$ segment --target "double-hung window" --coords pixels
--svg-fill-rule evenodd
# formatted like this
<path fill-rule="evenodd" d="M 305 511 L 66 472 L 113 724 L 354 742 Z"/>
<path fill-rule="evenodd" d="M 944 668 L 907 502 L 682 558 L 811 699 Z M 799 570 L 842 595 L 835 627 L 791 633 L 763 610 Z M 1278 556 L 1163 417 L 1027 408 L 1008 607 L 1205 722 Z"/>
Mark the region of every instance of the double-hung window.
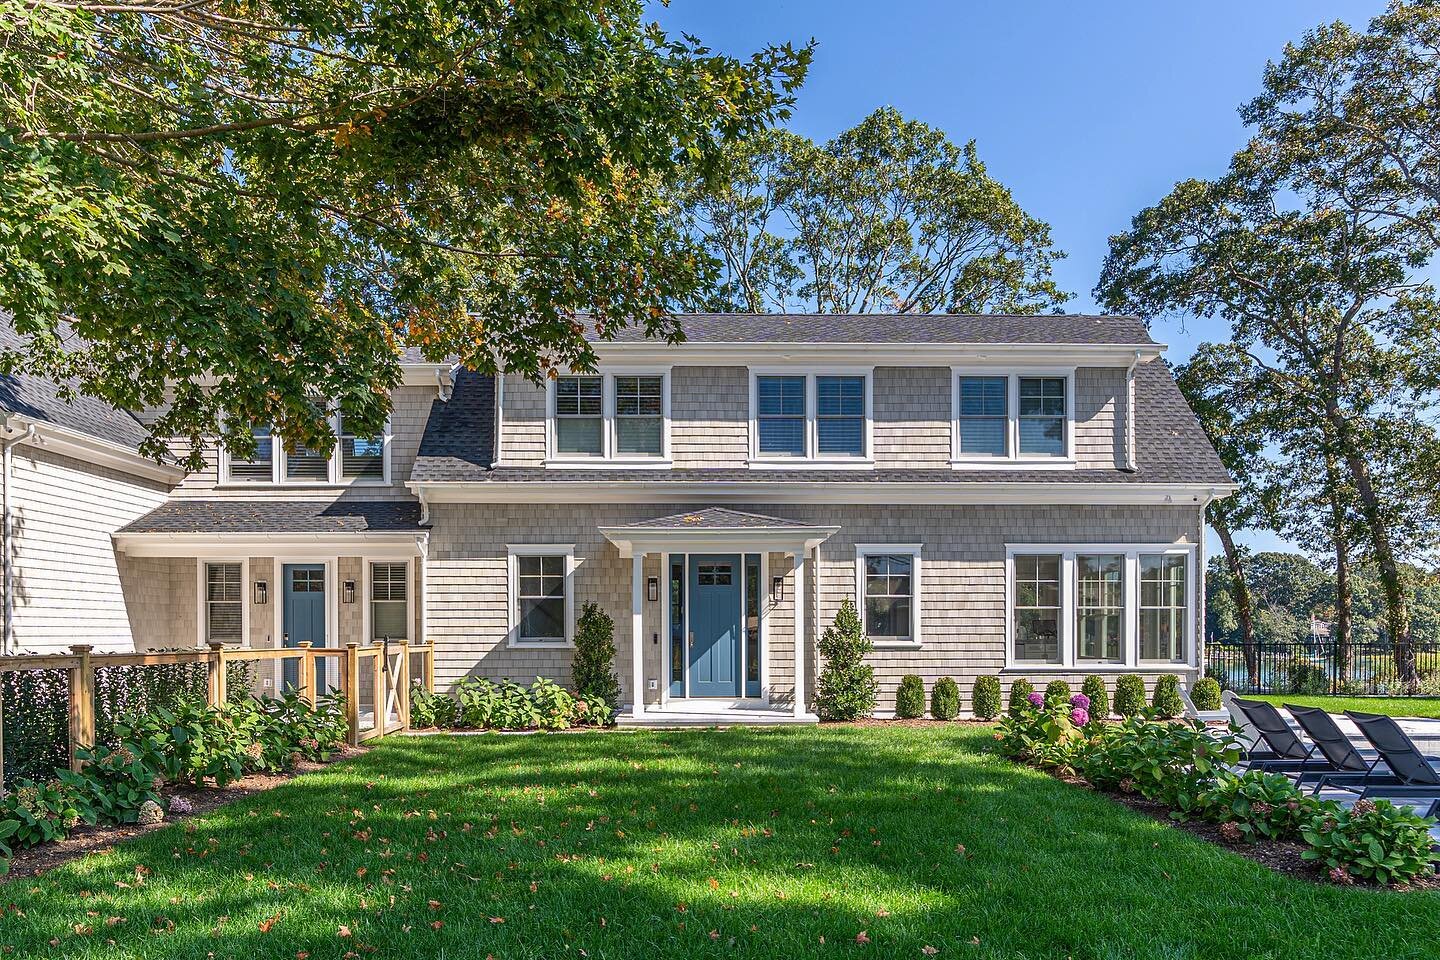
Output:
<path fill-rule="evenodd" d="M 1071 463 L 1073 422 L 1073 372 L 991 372 L 987 369 L 956 369 L 953 382 L 953 462 L 958 468 L 1023 463 L 1033 465 L 1058 461 Z"/>
<path fill-rule="evenodd" d="M 820 463 L 842 467 L 855 463 L 870 464 L 871 373 L 844 370 L 821 373 L 794 373 L 783 371 L 758 371 L 752 374 L 752 458 L 757 461 Z"/>
<path fill-rule="evenodd" d="M 664 419 L 663 398 L 664 378 L 660 376 L 615 376 L 614 381 L 615 399 L 616 449 L 618 455 L 662 456 L 664 448 Z"/>
<path fill-rule="evenodd" d="M 229 481 L 239 483 L 271 483 L 274 479 L 274 438 L 269 427 L 263 426 L 254 428 L 252 433 L 255 443 L 255 452 L 250 458 L 229 457 Z"/>
<path fill-rule="evenodd" d="M 1022 455 L 1064 456 L 1066 452 L 1067 392 L 1066 379 L 1062 377 L 1020 377 L 1018 383 L 1018 451 Z"/>
<path fill-rule="evenodd" d="M 210 562 L 205 564 L 205 629 L 204 638 L 208 642 L 240 643 L 243 639 L 243 601 L 244 593 L 242 564 L 238 562 Z"/>
<path fill-rule="evenodd" d="M 1149 664 L 1186 663 L 1191 654 L 1195 615 L 1193 589 L 1188 578 L 1193 575 L 1195 546 L 1181 543 L 1164 545 L 1023 546 L 1007 547 L 1007 573 L 1011 602 L 1008 630 L 1011 646 L 1006 660 L 1016 666 L 1053 664 L 1066 669 L 1112 665 L 1116 668 L 1142 668 Z"/>
<path fill-rule="evenodd" d="M 409 635 L 408 598 L 408 563 L 403 562 L 376 562 L 370 564 L 371 582 L 371 638 L 376 640 L 389 639 L 406 639 Z"/>
<path fill-rule="evenodd" d="M 384 438 L 358 436 L 348 428 L 342 415 L 339 420 L 340 454 L 340 473 L 343 480 L 361 480 L 380 481 L 384 479 Z"/>
<path fill-rule="evenodd" d="M 1008 414 L 1008 381 L 1006 377 L 990 376 L 962 376 L 959 381 L 958 440 L 961 454 L 967 456 L 990 457 L 1005 457 L 1008 452 L 1009 419 Z"/>
<path fill-rule="evenodd" d="M 230 484 L 357 485 L 384 484 L 389 477 L 389 423 L 377 437 L 358 434 L 340 413 L 333 413 L 327 419 L 336 438 L 333 447 L 313 448 L 302 445 L 289 445 L 266 425 L 253 428 L 255 451 L 251 456 L 243 458 L 221 450 L 219 481 Z"/>
<path fill-rule="evenodd" d="M 1139 559 L 1140 592 L 1139 615 L 1140 660 L 1179 661 L 1185 659 L 1186 587 L 1186 556 L 1174 554 L 1142 554 Z"/>
<path fill-rule="evenodd" d="M 756 381 L 757 425 L 757 449 L 762 456 L 804 457 L 806 453 L 806 378 L 802 376 L 758 376 Z"/>
<path fill-rule="evenodd" d="M 604 419 L 602 393 L 603 378 L 599 376 L 562 376 L 556 380 L 554 388 L 554 403 L 555 423 L 554 450 L 560 455 L 604 456 Z"/>
<path fill-rule="evenodd" d="M 897 647 L 916 646 L 920 645 L 921 567 L 920 544 L 857 544 L 856 549 L 856 582 L 857 602 L 866 634 L 877 647 Z"/>
<path fill-rule="evenodd" d="M 525 545 L 509 547 L 510 610 L 509 615 L 511 645 L 561 645 L 569 643 L 573 636 L 573 599 L 572 574 L 574 567 L 574 548 L 569 545 Z"/>

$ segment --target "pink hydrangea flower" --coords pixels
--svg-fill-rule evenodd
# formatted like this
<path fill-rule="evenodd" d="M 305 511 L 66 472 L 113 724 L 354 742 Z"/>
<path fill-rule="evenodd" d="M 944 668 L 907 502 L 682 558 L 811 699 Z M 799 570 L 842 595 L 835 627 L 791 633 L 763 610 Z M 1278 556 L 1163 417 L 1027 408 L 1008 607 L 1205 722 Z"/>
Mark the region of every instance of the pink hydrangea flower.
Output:
<path fill-rule="evenodd" d="M 1219 832 L 1226 841 L 1232 842 L 1237 842 L 1243 838 L 1243 832 L 1241 828 L 1238 824 L 1231 822 L 1226 822 L 1219 825 Z"/>
<path fill-rule="evenodd" d="M 1028 695 L 1028 702 L 1035 707 L 1042 707 L 1044 704 L 1044 698 L 1042 694 L 1038 692 L 1033 692 Z"/>
<path fill-rule="evenodd" d="M 1329 878 L 1334 883 L 1347 885 L 1353 883 L 1353 879 L 1349 874 L 1345 867 L 1341 866 L 1333 867 L 1329 872 Z"/>
<path fill-rule="evenodd" d="M 1079 706 L 1073 708 L 1070 714 L 1071 722 L 1077 726 L 1084 726 L 1088 724 L 1090 720 L 1088 710 Z"/>
<path fill-rule="evenodd" d="M 1082 693 L 1078 693 L 1071 697 L 1070 704 L 1072 707 L 1088 711 L 1091 706 L 1091 699 L 1086 695 Z"/>

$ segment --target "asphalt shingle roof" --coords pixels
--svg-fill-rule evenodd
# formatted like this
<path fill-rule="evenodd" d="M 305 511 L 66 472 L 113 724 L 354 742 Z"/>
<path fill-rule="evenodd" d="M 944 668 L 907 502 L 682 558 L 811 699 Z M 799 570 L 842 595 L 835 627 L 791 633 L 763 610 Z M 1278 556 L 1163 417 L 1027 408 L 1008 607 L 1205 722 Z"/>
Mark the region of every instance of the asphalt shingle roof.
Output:
<path fill-rule="evenodd" d="M 458 381 L 447 411 L 433 411 L 410 478 L 418 482 L 590 482 L 616 484 L 713 481 L 762 483 L 767 482 L 962 483 L 1004 482 L 1027 483 L 1182 483 L 1229 484 L 1231 479 L 1161 360 L 1137 364 L 1135 441 L 1137 469 L 1005 470 L 970 471 L 949 469 L 777 470 L 738 468 L 548 470 L 541 468 L 493 468 L 494 391 L 492 378 L 472 374 Z"/>
<path fill-rule="evenodd" d="M 812 527 L 812 523 L 738 511 L 721 507 L 710 507 L 704 509 L 661 517 L 625 525 L 629 529 L 754 529 Z"/>
<path fill-rule="evenodd" d="M 1141 319 L 1126 316 L 1053 314 L 1030 316 L 934 314 L 713 314 L 697 313 L 678 316 L 688 341 L 703 343 L 818 343 L 1051 344 L 1147 345 L 1155 343 Z M 645 340 L 642 329 L 630 325 L 617 331 L 613 339 L 617 344 Z"/>
<path fill-rule="evenodd" d="M 118 409 L 99 399 L 77 393 L 71 400 L 62 399 L 60 382 L 22 372 L 0 375 L 0 410 L 37 421 L 72 430 L 136 450 L 149 432 L 131 413 Z M 8 314 L 0 310 L 0 351 L 21 350 L 26 342 L 13 328 Z M 68 339 L 71 335 L 68 327 L 62 327 L 62 336 Z M 76 381 L 67 381 L 65 387 L 78 389 Z"/>
<path fill-rule="evenodd" d="M 119 533 L 244 534 L 267 533 L 349 533 L 422 531 L 419 503 L 410 500 L 366 501 L 336 501 L 318 500 L 288 501 L 175 499 L 165 503 L 121 529 Z"/>

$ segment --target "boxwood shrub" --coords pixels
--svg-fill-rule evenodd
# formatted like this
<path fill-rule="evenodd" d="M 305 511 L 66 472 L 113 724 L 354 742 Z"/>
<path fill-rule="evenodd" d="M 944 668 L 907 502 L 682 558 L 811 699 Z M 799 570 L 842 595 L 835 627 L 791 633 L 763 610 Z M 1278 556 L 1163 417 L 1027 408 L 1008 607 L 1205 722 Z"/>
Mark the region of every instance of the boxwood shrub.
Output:
<path fill-rule="evenodd" d="M 1034 692 L 1034 687 L 1029 681 L 1023 678 L 1019 678 L 1011 682 L 1008 705 L 1008 711 L 1011 716 L 1018 716 L 1029 706 L 1028 699 L 1029 695 Z"/>
<path fill-rule="evenodd" d="M 925 692 L 922 679 L 917 675 L 912 674 L 903 676 L 897 692 L 895 713 L 897 718 L 904 719 L 912 719 L 922 717 L 925 711 Z"/>
<path fill-rule="evenodd" d="M 1147 705 L 1143 679 L 1137 675 L 1127 674 L 1119 677 L 1116 682 L 1113 708 L 1115 713 L 1123 717 L 1134 717 L 1142 713 Z"/>
<path fill-rule="evenodd" d="M 1106 719 L 1110 714 L 1110 704 L 1108 691 L 1104 679 L 1096 675 L 1089 675 L 1083 683 L 1081 692 L 1089 698 L 1091 704 L 1089 710 L 1090 716 L 1097 721 Z"/>
<path fill-rule="evenodd" d="M 972 693 L 972 711 L 977 718 L 984 720 L 992 720 L 1000 715 L 1002 700 L 1002 688 L 999 678 L 994 676 L 981 676 L 976 680 Z"/>
<path fill-rule="evenodd" d="M 1046 687 L 1044 696 L 1046 704 L 1052 706 L 1068 705 L 1072 695 L 1071 689 L 1067 681 L 1060 679 L 1050 680 Z"/>
<path fill-rule="evenodd" d="M 932 691 L 931 704 L 931 714 L 934 719 L 947 721 L 955 719 L 960 709 L 960 694 L 958 686 L 953 678 L 943 677 L 936 681 Z"/>
<path fill-rule="evenodd" d="M 1153 695 L 1152 704 L 1157 716 L 1168 719 L 1183 716 L 1185 712 L 1185 706 L 1179 690 L 1179 677 L 1173 674 L 1166 674 L 1157 678 Z"/>

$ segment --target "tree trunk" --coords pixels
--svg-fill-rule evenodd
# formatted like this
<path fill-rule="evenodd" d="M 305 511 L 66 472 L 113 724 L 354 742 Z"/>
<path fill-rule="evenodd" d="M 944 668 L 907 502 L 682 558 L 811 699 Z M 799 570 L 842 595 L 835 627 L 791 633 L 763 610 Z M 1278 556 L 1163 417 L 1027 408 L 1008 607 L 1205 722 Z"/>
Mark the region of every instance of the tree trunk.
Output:
<path fill-rule="evenodd" d="M 1228 523 L 1217 517 L 1212 517 L 1211 523 L 1223 547 L 1235 594 L 1238 618 L 1241 626 L 1243 651 L 1249 688 L 1254 691 L 1260 687 L 1259 657 L 1255 641 L 1252 605 L 1242 558 L 1234 543 Z"/>
<path fill-rule="evenodd" d="M 1332 452 L 1326 451 L 1326 472 L 1331 511 L 1332 540 L 1336 563 L 1336 616 L 1331 640 L 1334 645 L 1335 676 L 1339 684 L 1347 684 L 1352 674 L 1353 597 L 1349 566 L 1350 546 L 1345 505 L 1341 495 L 1343 488 L 1340 478 L 1338 465 Z"/>
<path fill-rule="evenodd" d="M 1357 449 L 1352 425 L 1333 399 L 1326 398 L 1325 413 L 1339 446 L 1352 481 L 1361 512 L 1365 519 L 1386 605 L 1386 625 L 1400 682 L 1409 687 L 1416 682 L 1415 654 L 1411 642 L 1411 612 L 1403 578 L 1363 453 Z"/>

